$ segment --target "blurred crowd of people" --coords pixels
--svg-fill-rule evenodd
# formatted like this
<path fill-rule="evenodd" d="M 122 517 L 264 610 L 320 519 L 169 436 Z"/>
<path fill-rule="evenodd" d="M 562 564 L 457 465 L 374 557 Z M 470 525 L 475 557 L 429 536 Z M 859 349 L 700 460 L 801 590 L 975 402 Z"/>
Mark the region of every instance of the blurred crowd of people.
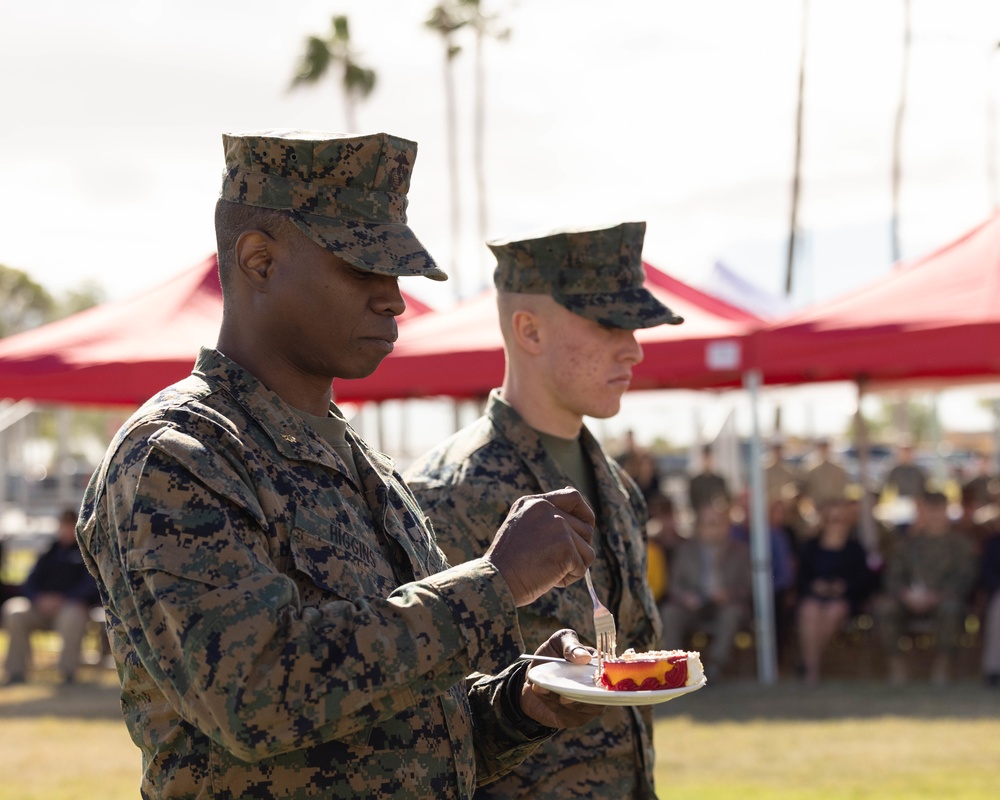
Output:
<path fill-rule="evenodd" d="M 960 485 L 960 502 L 953 502 L 915 461 L 911 443 L 899 445 L 896 462 L 877 489 L 862 493 L 833 455 L 828 441 L 818 441 L 811 458 L 796 467 L 785 456 L 783 442 L 774 441 L 763 465 L 770 545 L 777 653 L 811 685 L 820 683 L 825 655 L 851 625 L 866 621 L 872 626 L 871 645 L 882 648 L 889 682 L 900 685 L 909 679 L 910 660 L 902 649 L 917 634 L 931 641 L 929 675 L 937 685 L 952 680 L 959 643 L 969 632 L 980 637 L 982 678 L 989 687 L 1000 687 L 1000 482 L 987 455 L 979 454 Z M 665 647 L 687 647 L 697 634 L 706 642 L 703 655 L 709 677 L 718 680 L 731 668 L 736 636 L 753 628 L 749 511 L 745 492 L 735 492 L 714 464 L 711 446 L 700 448 L 700 461 L 681 492 L 668 492 L 654 456 L 630 434 L 617 460 L 637 483 L 648 505 L 649 581 L 661 613 Z M 66 511 L 51 547 L 41 555 L 26 581 L 0 607 L 0 618 L 9 638 L 4 677 L 6 684 L 26 681 L 31 667 L 31 632 L 54 629 L 63 641 L 57 667 L 64 683 L 75 681 L 89 611 L 99 603 L 94 582 L 83 566 L 73 534 L 76 512 Z M 876 508 L 887 500 L 908 502 L 914 513 L 902 521 L 875 515 Z"/>
<path fill-rule="evenodd" d="M 945 685 L 955 677 L 957 652 L 965 636 L 979 636 L 982 678 L 989 687 L 1000 687 L 1000 483 L 986 454 L 977 454 L 971 467 L 947 493 L 915 460 L 913 443 L 903 442 L 896 448 L 896 459 L 879 486 L 862 491 L 833 453 L 828 440 L 817 441 L 810 457 L 795 465 L 786 456 L 784 442 L 773 441 L 765 458 L 763 471 L 770 542 L 777 653 L 811 686 L 820 683 L 825 657 L 851 627 L 871 630 L 870 646 L 882 648 L 889 683 L 905 684 L 914 666 L 910 648 L 916 636 L 929 645 L 927 671 L 933 684 Z M 702 654 L 709 675 L 718 678 L 730 670 L 736 634 L 753 629 L 748 497 L 736 491 L 714 466 L 711 446 L 701 448 L 699 465 L 689 474 L 685 491 L 669 491 L 655 459 L 632 439 L 627 443 L 620 462 L 636 479 L 649 503 L 649 577 L 662 614 L 665 648 L 688 647 L 696 634 L 707 643 Z M 887 504 L 908 509 L 904 516 L 879 513 Z"/>

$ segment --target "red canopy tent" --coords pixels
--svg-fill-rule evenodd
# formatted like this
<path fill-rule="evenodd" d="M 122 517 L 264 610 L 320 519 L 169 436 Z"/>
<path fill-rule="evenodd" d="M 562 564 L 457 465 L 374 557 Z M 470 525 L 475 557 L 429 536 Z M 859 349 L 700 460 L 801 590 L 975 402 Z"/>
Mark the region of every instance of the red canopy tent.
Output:
<path fill-rule="evenodd" d="M 0 340 L 0 397 L 60 403 L 104 405 L 138 405 L 167 385 L 189 374 L 200 346 L 214 346 L 222 317 L 222 299 L 215 254 L 200 264 L 137 296 L 96 306 L 56 322 Z M 406 294 L 407 310 L 402 319 L 412 318 L 431 309 Z"/>
<path fill-rule="evenodd" d="M 760 369 L 764 384 L 849 380 L 865 383 L 896 383 L 921 379 L 956 380 L 1000 376 L 1000 267 L 1000 214 L 995 215 L 954 241 L 856 291 L 798 312 L 753 334 L 751 344 L 753 365 Z"/>
<path fill-rule="evenodd" d="M 350 381 L 335 381 L 334 388 L 338 402 L 359 402 L 414 397 L 447 396 L 461 398 L 483 397 L 503 380 L 504 358 L 495 302 L 495 291 L 490 289 L 445 311 L 431 313 L 406 325 L 394 350 L 370 378 Z M 645 354 L 644 361 L 635 368 L 632 386 L 636 389 L 673 388 L 717 388 L 740 385 L 745 367 L 741 339 L 763 322 L 756 316 L 702 292 L 646 264 L 647 287 L 686 321 L 678 326 L 664 325 L 636 332 Z"/>

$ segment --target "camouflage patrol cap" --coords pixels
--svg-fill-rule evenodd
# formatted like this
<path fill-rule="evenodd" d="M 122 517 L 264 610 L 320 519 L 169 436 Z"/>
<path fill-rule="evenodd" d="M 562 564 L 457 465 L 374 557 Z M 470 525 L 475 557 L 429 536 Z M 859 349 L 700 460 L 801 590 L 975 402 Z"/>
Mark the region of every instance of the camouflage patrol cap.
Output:
<path fill-rule="evenodd" d="M 226 165 L 220 198 L 235 203 L 286 211 L 297 226 L 314 241 L 359 269 L 392 276 L 424 276 L 438 280 L 448 279 L 406 223 L 407 193 L 417 148 L 416 143 L 389 134 L 351 135 L 294 131 L 262 131 L 243 134 L 223 134 Z"/>
<path fill-rule="evenodd" d="M 631 330 L 683 322 L 683 318 L 675 314 L 643 287 L 644 275 L 641 253 L 645 229 L 645 222 L 630 222 L 603 229 L 554 231 L 537 237 L 515 240 L 487 242 L 498 262 L 494 272 L 494 283 L 499 291 L 549 295 L 570 311 L 606 326 Z"/>

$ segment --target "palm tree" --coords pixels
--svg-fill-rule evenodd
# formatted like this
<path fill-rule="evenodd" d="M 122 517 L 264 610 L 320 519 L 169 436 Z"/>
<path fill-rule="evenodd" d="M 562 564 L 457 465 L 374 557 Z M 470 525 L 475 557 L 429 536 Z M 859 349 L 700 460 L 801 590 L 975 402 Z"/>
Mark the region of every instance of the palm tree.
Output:
<path fill-rule="evenodd" d="M 808 0 L 803 0 L 798 90 L 796 118 L 794 163 L 793 174 L 790 227 L 786 264 L 785 295 L 791 295 L 793 284 L 794 261 L 796 244 L 798 207 L 799 203 L 802 143 L 802 130 L 807 42 L 808 18 Z"/>
<path fill-rule="evenodd" d="M 901 160 L 902 136 L 905 113 L 911 43 L 910 0 L 903 0 L 903 47 L 900 92 L 896 111 L 893 140 L 892 183 L 891 249 L 891 259 L 894 264 L 900 259 L 901 253 L 899 230 L 899 204 L 901 177 Z"/>
<path fill-rule="evenodd" d="M 488 234 L 488 209 L 485 170 L 485 95 L 484 42 L 489 37 L 504 42 L 510 35 L 510 29 L 497 27 L 498 14 L 487 15 L 483 12 L 481 0 L 459 0 L 460 5 L 466 8 L 469 24 L 475 33 L 474 70 L 474 81 L 475 87 L 473 121 L 473 157 L 478 206 L 478 237 L 480 242 L 486 241 Z M 488 275 L 485 283 L 489 283 Z"/>
<path fill-rule="evenodd" d="M 315 84 L 325 76 L 333 65 L 342 65 L 341 86 L 343 90 L 345 107 L 345 121 L 350 132 L 357 131 L 356 118 L 357 101 L 368 97 L 375 87 L 376 77 L 374 70 L 360 65 L 351 47 L 348 17 L 341 15 L 332 17 L 330 31 L 326 38 L 311 36 L 306 39 L 306 49 L 290 88 Z"/>
<path fill-rule="evenodd" d="M 447 151 L 450 194 L 451 256 L 449 273 L 454 283 L 454 290 L 457 297 L 461 297 L 461 284 L 458 267 L 458 257 L 461 222 L 459 180 L 458 135 L 456 99 L 454 83 L 454 60 L 462 49 L 455 41 L 455 33 L 468 23 L 461 0 L 444 0 L 433 8 L 425 23 L 426 27 L 441 35 L 445 50 L 444 73 L 445 96 L 446 132 L 445 138 Z"/>
<path fill-rule="evenodd" d="M 988 57 L 989 75 L 987 86 L 987 169 L 988 193 L 991 213 L 1000 209 L 1000 198 L 998 198 L 996 138 L 997 134 L 994 69 L 997 55 L 1000 54 L 1000 42 L 991 46 Z"/>

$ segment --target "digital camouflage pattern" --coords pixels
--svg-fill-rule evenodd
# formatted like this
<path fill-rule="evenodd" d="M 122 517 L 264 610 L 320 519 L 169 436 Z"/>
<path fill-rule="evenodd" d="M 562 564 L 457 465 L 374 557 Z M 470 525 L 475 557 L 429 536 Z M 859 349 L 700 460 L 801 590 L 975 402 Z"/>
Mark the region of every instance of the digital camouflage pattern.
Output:
<path fill-rule="evenodd" d="M 498 291 L 549 295 L 570 311 L 606 326 L 630 330 L 684 322 L 683 318 L 675 314 L 643 287 L 645 275 L 641 257 L 645 228 L 645 222 L 630 222 L 603 229 L 556 231 L 532 238 L 487 242 L 498 262 L 494 272 L 494 282 Z"/>
<path fill-rule="evenodd" d="M 423 276 L 440 280 L 448 279 L 406 223 L 407 194 L 418 144 L 386 133 L 352 136 L 324 133 L 264 131 L 249 134 L 223 134 L 226 167 L 221 192 L 222 199 L 240 204 L 287 211 L 298 227 L 311 239 L 359 269 L 395 276 Z"/>
<path fill-rule="evenodd" d="M 100 586 L 121 685 L 124 719 L 143 757 L 143 798 L 469 798 L 477 782 L 492 780 L 526 755 L 553 730 L 527 725 L 505 697 L 523 683 L 523 664 L 503 671 L 523 649 L 512 598 L 496 568 L 481 559 L 449 569 L 426 518 L 387 457 L 370 449 L 349 429 L 347 433 L 362 486 L 356 485 L 346 464 L 281 399 L 235 363 L 213 350 L 202 350 L 192 375 L 149 401 L 122 427 L 88 488 L 77 533 L 81 549 Z M 498 676 L 472 686 L 463 679 L 474 671 Z"/>
<path fill-rule="evenodd" d="M 934 621 L 935 647 L 942 652 L 953 652 L 958 645 L 968 605 L 968 593 L 975 587 L 978 567 L 972 543 L 967 535 L 955 529 L 939 535 L 913 533 L 901 538 L 887 555 L 881 596 L 876 600 L 875 615 L 884 652 L 891 655 L 898 654 L 898 642 L 906 632 L 907 614 L 898 596 L 906 589 L 919 584 L 940 595 L 937 609 L 928 617 Z"/>
<path fill-rule="evenodd" d="M 460 561 L 481 556 L 490 544 L 498 523 L 520 495 L 566 487 L 571 480 L 546 452 L 538 436 L 494 390 L 484 416 L 417 460 L 405 472 L 406 481 L 433 523 L 440 546 L 448 558 Z M 608 707 L 601 717 L 580 728 L 561 730 L 503 779 L 477 790 L 476 798 L 533 798 L 551 800 L 574 797 L 612 800 L 655 797 L 653 785 L 654 761 L 652 715 L 649 707 Z M 661 647 L 660 620 L 646 577 L 645 503 L 636 485 L 584 427 L 581 439 L 595 472 L 600 503 L 597 511 L 597 559 L 590 569 L 599 594 L 615 615 L 619 651 L 631 646 L 641 651 Z M 555 588 L 530 605 L 519 609 L 521 632 L 531 653 L 556 629 L 566 627 L 576 630 L 582 642 L 593 645 L 593 606 L 583 581 L 563 589 Z"/>

